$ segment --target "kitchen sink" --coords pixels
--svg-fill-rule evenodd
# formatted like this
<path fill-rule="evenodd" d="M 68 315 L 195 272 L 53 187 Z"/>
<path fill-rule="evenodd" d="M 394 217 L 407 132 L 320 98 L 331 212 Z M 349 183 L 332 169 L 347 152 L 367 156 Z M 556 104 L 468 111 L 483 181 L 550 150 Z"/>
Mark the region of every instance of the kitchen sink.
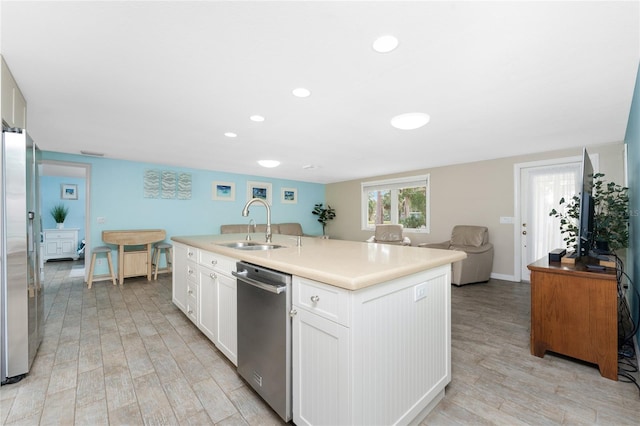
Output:
<path fill-rule="evenodd" d="M 240 250 L 270 250 L 284 247 L 284 246 L 273 244 L 269 244 L 254 242 L 247 241 L 243 242 L 236 242 L 216 244 L 222 246 L 232 248 Z"/>

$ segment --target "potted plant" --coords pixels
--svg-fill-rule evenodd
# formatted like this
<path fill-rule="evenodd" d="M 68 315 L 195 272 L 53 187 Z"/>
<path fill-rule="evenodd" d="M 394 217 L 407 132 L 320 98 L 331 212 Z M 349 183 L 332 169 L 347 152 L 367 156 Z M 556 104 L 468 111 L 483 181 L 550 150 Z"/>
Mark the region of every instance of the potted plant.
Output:
<path fill-rule="evenodd" d="M 606 252 L 628 247 L 629 235 L 629 212 L 628 207 L 629 203 L 628 188 L 606 181 L 603 173 L 595 173 L 593 177 L 594 181 L 593 198 L 594 204 L 594 240 L 599 250 Z M 569 200 L 560 199 L 559 204 L 562 211 L 552 209 L 549 215 L 560 219 L 560 230 L 568 247 L 572 246 L 576 248 L 579 231 L 577 224 L 580 212 L 580 197 L 576 195 Z"/>
<path fill-rule="evenodd" d="M 51 208 L 50 212 L 56 223 L 58 229 L 62 229 L 64 225 L 63 224 L 68 214 L 68 208 L 63 204 L 58 204 Z"/>
<path fill-rule="evenodd" d="M 314 210 L 313 208 L 312 214 L 317 215 L 318 217 L 317 221 L 322 224 L 323 237 L 326 237 L 325 230 L 328 221 L 333 220 L 336 216 L 335 210 L 331 206 L 327 205 L 327 208 L 323 208 L 323 203 L 319 203 L 314 205 Z"/>

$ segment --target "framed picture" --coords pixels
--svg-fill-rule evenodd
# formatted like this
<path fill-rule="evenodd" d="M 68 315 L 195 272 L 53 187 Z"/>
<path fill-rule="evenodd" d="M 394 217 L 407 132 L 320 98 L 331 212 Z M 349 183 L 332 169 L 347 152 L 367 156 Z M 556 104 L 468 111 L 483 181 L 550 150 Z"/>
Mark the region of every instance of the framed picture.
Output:
<path fill-rule="evenodd" d="M 295 188 L 282 188 L 281 191 L 281 202 L 285 204 L 296 204 L 298 198 L 297 193 L 297 189 Z"/>
<path fill-rule="evenodd" d="M 214 181 L 212 184 L 212 200 L 225 201 L 235 201 L 235 183 L 231 182 L 222 182 Z"/>
<path fill-rule="evenodd" d="M 77 186 L 76 184 L 61 184 L 61 199 L 70 200 L 78 200 Z"/>
<path fill-rule="evenodd" d="M 270 205 L 272 205 L 272 187 L 271 183 L 257 182 L 247 181 L 247 200 L 254 198 L 259 198 L 264 200 Z"/>

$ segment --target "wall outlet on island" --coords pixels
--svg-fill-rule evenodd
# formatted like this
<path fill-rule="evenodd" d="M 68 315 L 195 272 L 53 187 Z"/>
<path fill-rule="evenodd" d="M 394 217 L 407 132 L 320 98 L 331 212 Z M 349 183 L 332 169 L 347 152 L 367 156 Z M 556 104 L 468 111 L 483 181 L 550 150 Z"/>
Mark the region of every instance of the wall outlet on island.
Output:
<path fill-rule="evenodd" d="M 414 288 L 414 301 L 417 301 L 426 298 L 426 283 L 421 283 L 423 284 L 416 285 Z"/>
<path fill-rule="evenodd" d="M 500 224 L 513 224 L 515 220 L 514 221 L 514 217 L 506 217 L 502 216 L 504 217 L 500 217 Z"/>

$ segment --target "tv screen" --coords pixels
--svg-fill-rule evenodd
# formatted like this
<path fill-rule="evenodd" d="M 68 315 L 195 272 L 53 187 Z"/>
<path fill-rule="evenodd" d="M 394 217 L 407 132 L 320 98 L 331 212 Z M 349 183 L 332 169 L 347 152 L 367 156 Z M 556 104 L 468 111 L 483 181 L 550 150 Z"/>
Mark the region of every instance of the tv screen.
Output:
<path fill-rule="evenodd" d="M 593 179 L 594 171 L 586 148 L 584 148 L 582 162 L 582 181 L 580 197 L 580 208 L 578 228 L 578 235 L 577 254 L 579 257 L 588 256 L 594 245 L 594 219 L 595 207 L 592 193 L 593 189 Z"/>

